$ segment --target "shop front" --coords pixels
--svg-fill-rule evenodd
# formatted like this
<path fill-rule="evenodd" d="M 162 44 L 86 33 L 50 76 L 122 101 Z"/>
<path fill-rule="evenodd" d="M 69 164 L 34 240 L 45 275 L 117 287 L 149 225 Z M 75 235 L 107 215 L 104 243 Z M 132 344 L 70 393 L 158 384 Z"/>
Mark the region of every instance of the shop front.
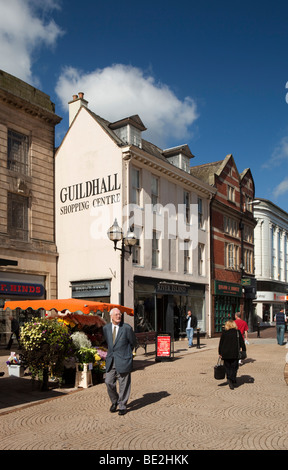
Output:
<path fill-rule="evenodd" d="M 17 309 L 9 314 L 3 310 L 4 303 L 9 300 L 12 301 L 44 299 L 46 294 L 45 285 L 45 276 L 22 274 L 17 273 L 1 272 L 0 275 L 0 300 L 1 304 L 0 313 L 0 346 L 6 346 L 12 333 L 11 328 L 11 318 L 13 317 L 18 322 L 20 326 L 31 319 L 34 315 L 34 312 L 30 309 L 24 312 L 20 309 Z"/>
<path fill-rule="evenodd" d="M 173 282 L 164 281 L 161 279 L 140 277 L 134 276 L 134 324 L 135 332 L 148 331 L 152 331 L 169 333 L 175 340 L 186 335 L 186 315 L 189 308 L 196 315 L 198 322 L 197 328 L 200 328 L 202 333 L 206 331 L 205 310 L 205 284 Z"/>
<path fill-rule="evenodd" d="M 214 318 L 214 333 L 221 333 L 223 325 L 229 319 L 234 318 L 235 312 L 240 311 L 241 299 L 243 297 L 242 292 L 242 288 L 241 284 L 232 283 L 221 281 L 216 281 L 215 279 L 214 284 L 213 306 Z"/>
<path fill-rule="evenodd" d="M 287 294 L 283 293 L 267 291 L 258 291 L 256 301 L 256 308 L 257 320 L 261 326 L 273 324 L 275 315 L 279 312 L 281 308 L 284 308 L 287 316 L 288 308 L 288 298 Z"/>

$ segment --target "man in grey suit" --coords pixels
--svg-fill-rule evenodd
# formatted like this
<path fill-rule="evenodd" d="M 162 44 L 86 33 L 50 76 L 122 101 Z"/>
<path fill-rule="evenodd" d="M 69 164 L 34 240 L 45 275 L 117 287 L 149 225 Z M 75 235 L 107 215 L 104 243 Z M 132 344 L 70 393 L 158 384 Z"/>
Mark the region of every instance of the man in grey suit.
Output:
<path fill-rule="evenodd" d="M 119 405 L 119 415 L 124 415 L 126 412 L 126 405 L 130 395 L 131 385 L 131 373 L 133 365 L 133 350 L 136 344 L 136 338 L 133 330 L 131 326 L 122 322 L 122 316 L 120 310 L 117 308 L 113 308 L 110 312 L 111 322 L 103 327 L 103 333 L 108 346 L 108 351 L 106 359 L 106 377 L 105 381 L 109 397 L 112 403 L 110 410 L 112 412 L 117 412 L 117 405 Z M 117 391 L 117 380 L 119 384 L 119 394 Z"/>

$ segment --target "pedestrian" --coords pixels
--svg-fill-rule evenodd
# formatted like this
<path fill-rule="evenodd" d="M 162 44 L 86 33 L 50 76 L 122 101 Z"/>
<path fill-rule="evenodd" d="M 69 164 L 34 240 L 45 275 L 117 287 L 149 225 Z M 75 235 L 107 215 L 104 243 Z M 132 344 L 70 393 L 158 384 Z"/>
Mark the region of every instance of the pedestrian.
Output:
<path fill-rule="evenodd" d="M 237 326 L 238 329 L 243 337 L 245 344 L 249 344 L 248 339 L 248 332 L 249 330 L 248 325 L 242 318 L 241 320 L 241 316 L 240 312 L 236 312 L 235 315 L 235 322 Z M 242 364 L 242 362 L 240 358 L 239 360 L 239 364 Z"/>
<path fill-rule="evenodd" d="M 186 318 L 186 333 L 188 341 L 188 346 L 190 349 L 193 345 L 193 337 L 194 331 L 197 327 L 197 320 L 196 316 L 192 314 L 191 310 L 188 310 Z"/>
<path fill-rule="evenodd" d="M 288 321 L 284 312 L 284 308 L 281 308 L 279 312 L 275 315 L 274 320 L 276 323 L 277 343 L 280 345 L 284 345 L 284 339 L 285 327 L 285 323 Z"/>
<path fill-rule="evenodd" d="M 240 349 L 246 351 L 245 341 L 244 343 L 243 337 L 238 331 L 236 323 L 232 320 L 228 320 L 224 325 L 224 329 L 220 338 L 218 351 L 220 356 L 224 361 L 224 365 L 227 379 L 230 389 L 234 389 L 234 385 L 236 384 L 236 380 L 237 372 L 239 366 L 239 362 L 238 364 Z"/>
<path fill-rule="evenodd" d="M 8 350 L 10 349 L 13 343 L 13 338 L 15 334 L 16 337 L 18 342 L 19 348 L 21 347 L 20 342 L 20 329 L 18 321 L 13 317 L 12 316 L 8 318 L 11 322 L 11 333 L 10 338 L 8 344 L 6 348 Z"/>
<path fill-rule="evenodd" d="M 110 312 L 111 323 L 106 324 L 103 328 L 103 332 L 108 348 L 106 360 L 106 377 L 105 381 L 107 388 L 108 394 L 112 404 L 110 408 L 110 412 L 116 412 L 119 405 L 119 415 L 124 415 L 127 411 L 126 406 L 130 395 L 131 385 L 131 373 L 133 365 L 133 350 L 136 344 L 136 338 L 132 327 L 122 321 L 122 314 L 118 308 L 113 308 Z M 117 392 L 117 381 L 119 388 L 119 392 Z"/>

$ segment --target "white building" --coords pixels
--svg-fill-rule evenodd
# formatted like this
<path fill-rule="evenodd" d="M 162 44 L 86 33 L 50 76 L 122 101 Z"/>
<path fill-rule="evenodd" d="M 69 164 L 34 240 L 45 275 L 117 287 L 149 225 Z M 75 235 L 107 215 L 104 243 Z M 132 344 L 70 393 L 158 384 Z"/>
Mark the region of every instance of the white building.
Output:
<path fill-rule="evenodd" d="M 209 282 L 210 276 L 209 229 L 209 203 L 215 189 L 189 174 L 192 155 L 187 144 L 164 151 L 143 139 L 142 134 L 146 129 L 138 115 L 111 123 L 91 112 L 83 95 L 78 93 L 69 104 L 69 129 L 56 154 L 55 174 L 56 180 L 55 206 L 56 212 L 56 242 L 59 255 L 58 272 L 58 298 L 77 297 L 123 304 L 135 309 L 135 330 L 150 329 L 157 331 L 166 331 L 176 336 L 185 329 L 184 318 L 188 307 L 193 309 L 198 318 L 201 330 L 209 333 Z M 137 239 L 131 255 L 125 254 L 121 276 L 121 252 L 113 249 L 113 245 L 106 233 L 116 219 L 125 234 L 132 228 Z"/>
<path fill-rule="evenodd" d="M 256 313 L 260 322 L 272 322 L 275 314 L 282 307 L 287 309 L 286 305 L 288 292 L 288 214 L 269 200 L 259 198 L 253 201 L 254 209 L 254 216 L 257 222 L 254 232 L 255 258 L 255 275 L 257 282 Z"/>

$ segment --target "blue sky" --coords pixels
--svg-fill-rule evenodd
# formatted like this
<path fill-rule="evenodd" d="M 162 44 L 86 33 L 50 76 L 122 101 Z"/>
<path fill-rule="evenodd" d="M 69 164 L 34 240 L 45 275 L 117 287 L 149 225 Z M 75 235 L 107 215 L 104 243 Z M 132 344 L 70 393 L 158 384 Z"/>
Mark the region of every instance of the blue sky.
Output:
<path fill-rule="evenodd" d="M 90 0 L 0 0 L 1 13 L 0 22 L 0 68 L 24 80 L 49 94 L 56 107 L 56 111 L 63 119 L 56 129 L 56 145 L 60 143 L 68 127 L 68 102 L 76 92 L 84 92 L 90 108 L 103 117 L 112 121 L 138 113 L 148 130 L 142 136 L 162 148 L 166 148 L 187 143 L 195 157 L 191 163 L 196 165 L 224 159 L 227 154 L 233 154 L 239 172 L 250 167 L 255 183 L 257 197 L 267 198 L 288 212 L 288 97 L 288 87 L 288 3 L 281 0 L 197 1 L 147 0 L 143 2 L 111 0 L 107 2 Z"/>

